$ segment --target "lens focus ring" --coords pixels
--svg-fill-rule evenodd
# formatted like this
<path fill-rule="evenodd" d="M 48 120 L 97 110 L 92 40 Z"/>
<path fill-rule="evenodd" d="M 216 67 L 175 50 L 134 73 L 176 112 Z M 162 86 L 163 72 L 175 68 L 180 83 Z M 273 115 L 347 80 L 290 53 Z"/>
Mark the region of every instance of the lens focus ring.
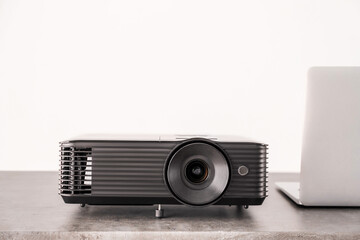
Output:
<path fill-rule="evenodd" d="M 211 144 L 203 142 L 192 142 L 182 147 L 174 153 L 168 161 L 166 172 L 166 181 L 170 190 L 178 200 L 186 204 L 197 206 L 211 204 L 217 200 L 224 192 L 229 182 L 230 176 L 230 166 L 224 154 L 216 147 Z"/>

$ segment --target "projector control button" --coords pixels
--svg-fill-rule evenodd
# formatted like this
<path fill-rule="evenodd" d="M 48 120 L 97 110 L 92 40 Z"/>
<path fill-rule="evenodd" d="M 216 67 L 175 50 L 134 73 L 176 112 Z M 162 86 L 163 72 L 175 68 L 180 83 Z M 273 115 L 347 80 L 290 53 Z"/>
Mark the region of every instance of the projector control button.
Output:
<path fill-rule="evenodd" d="M 249 170 L 246 166 L 242 165 L 240 167 L 239 165 L 238 171 L 239 175 L 244 176 L 246 176 L 248 174 Z"/>

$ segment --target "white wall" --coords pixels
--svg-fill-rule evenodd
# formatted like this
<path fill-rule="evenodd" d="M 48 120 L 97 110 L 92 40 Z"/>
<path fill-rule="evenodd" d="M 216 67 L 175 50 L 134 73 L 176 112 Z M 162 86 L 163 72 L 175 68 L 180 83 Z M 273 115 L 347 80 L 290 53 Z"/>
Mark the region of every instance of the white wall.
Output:
<path fill-rule="evenodd" d="M 262 140 L 270 145 L 270 171 L 299 171 L 307 67 L 315 65 L 360 65 L 360 1 L 266 0 L 260 1 L 156 1 L 105 1 L 1 0 L 0 8 L 0 170 L 58 170 L 58 142 L 72 136 L 85 133 L 201 133 L 241 135 Z"/>

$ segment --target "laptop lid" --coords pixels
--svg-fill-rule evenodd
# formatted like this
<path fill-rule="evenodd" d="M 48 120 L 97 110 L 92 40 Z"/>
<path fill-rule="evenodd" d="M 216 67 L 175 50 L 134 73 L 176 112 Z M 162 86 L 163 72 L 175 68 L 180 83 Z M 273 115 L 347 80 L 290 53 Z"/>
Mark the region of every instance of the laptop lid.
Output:
<path fill-rule="evenodd" d="M 309 70 L 308 75 L 307 97 L 301 163 L 300 190 L 300 200 L 304 205 L 319 206 L 360 206 L 360 67 L 314 67 Z"/>

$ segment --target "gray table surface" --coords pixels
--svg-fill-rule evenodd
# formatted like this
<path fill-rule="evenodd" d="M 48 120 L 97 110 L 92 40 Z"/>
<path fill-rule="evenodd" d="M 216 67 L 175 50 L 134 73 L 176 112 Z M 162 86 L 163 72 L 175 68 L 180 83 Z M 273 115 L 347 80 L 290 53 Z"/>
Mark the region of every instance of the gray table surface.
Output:
<path fill-rule="evenodd" d="M 270 174 L 269 195 L 262 206 L 250 206 L 247 210 L 234 206 L 212 206 L 203 208 L 169 205 L 164 206 L 166 218 L 158 219 L 154 217 L 155 206 L 87 206 L 83 209 L 78 205 L 65 204 L 58 194 L 58 172 L 8 172 L 2 171 L 0 175 L 0 239 L 67 239 L 71 238 L 94 239 L 224 239 L 346 239 L 360 239 L 360 208 L 311 208 L 299 207 L 294 204 L 275 188 L 274 181 L 294 181 L 298 180 L 298 174 L 284 174 L 274 173 Z"/>

